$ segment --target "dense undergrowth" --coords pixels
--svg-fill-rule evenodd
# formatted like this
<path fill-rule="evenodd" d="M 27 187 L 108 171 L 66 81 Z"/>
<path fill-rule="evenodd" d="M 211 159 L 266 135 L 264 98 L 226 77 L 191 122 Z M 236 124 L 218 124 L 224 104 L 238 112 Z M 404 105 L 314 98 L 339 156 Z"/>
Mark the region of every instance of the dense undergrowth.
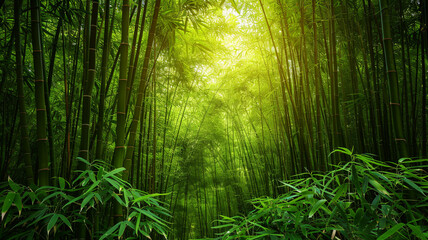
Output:
<path fill-rule="evenodd" d="M 296 176 L 291 180 L 283 182 L 283 187 L 287 188 L 287 193 L 275 198 L 266 197 L 253 199 L 252 204 L 255 209 L 245 216 L 237 216 L 231 217 L 223 216 L 213 228 L 222 230 L 217 239 L 361 239 L 368 240 L 375 239 L 379 240 L 388 239 L 428 239 L 428 204 L 427 191 L 428 185 L 426 169 L 428 160 L 424 159 L 415 160 L 402 157 L 397 163 L 377 161 L 369 155 L 354 154 L 346 148 L 335 150 L 349 156 L 351 160 L 334 166 L 332 170 L 324 174 L 318 173 L 306 173 Z"/>
<path fill-rule="evenodd" d="M 332 170 L 326 173 L 303 173 L 281 183 L 288 192 L 276 198 L 264 197 L 251 200 L 254 209 L 245 216 L 222 216 L 213 228 L 217 233 L 217 239 L 360 239 L 368 240 L 399 239 L 428 239 L 427 195 L 428 185 L 426 170 L 428 160 L 403 158 L 396 163 L 379 161 L 366 154 L 354 154 L 347 149 L 343 148 L 333 151 L 346 154 L 350 159 L 332 166 Z M 156 197 L 161 194 L 149 194 L 133 188 L 119 177 L 124 168 L 114 169 L 102 162 L 89 163 L 81 159 L 88 165 L 88 170 L 79 172 L 73 182 L 69 183 L 61 178 L 57 179 L 57 186 L 31 187 L 19 185 L 10 179 L 1 185 L 0 202 L 2 209 L 2 219 L 0 231 L 1 239 L 65 239 L 75 234 L 75 227 L 83 224 L 93 239 L 135 239 L 150 238 L 155 234 L 168 238 L 168 224 L 165 219 L 170 216 L 168 211 Z M 110 213 L 114 203 L 121 205 L 124 209 L 125 220 L 112 224 Z"/>
<path fill-rule="evenodd" d="M 149 238 L 154 233 L 166 236 L 168 229 L 165 218 L 170 216 L 169 212 L 157 198 L 160 194 L 150 194 L 134 188 L 128 183 L 122 180 L 120 176 L 125 169 L 121 168 L 114 169 L 104 162 L 96 161 L 91 164 L 82 159 L 79 159 L 88 165 L 88 170 L 76 172 L 77 177 L 70 183 L 61 178 L 57 178 L 57 186 L 25 186 L 17 184 L 11 179 L 1 185 L 0 200 L 2 211 L 0 233 L 0 239 L 68 239 L 76 234 L 76 231 L 83 231 L 75 228 L 86 228 L 86 237 L 93 239 L 109 239 L 127 237 L 126 239 L 138 239 L 142 236 Z M 111 215 L 114 204 L 118 204 L 123 207 L 123 220 L 114 222 Z"/>

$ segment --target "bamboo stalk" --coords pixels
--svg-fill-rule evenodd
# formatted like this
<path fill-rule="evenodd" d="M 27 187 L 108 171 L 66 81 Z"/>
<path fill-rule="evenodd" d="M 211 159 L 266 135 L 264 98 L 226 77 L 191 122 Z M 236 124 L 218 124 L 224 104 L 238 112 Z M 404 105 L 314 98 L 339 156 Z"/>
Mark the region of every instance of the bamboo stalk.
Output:
<path fill-rule="evenodd" d="M 21 12 L 22 0 L 15 0 L 14 3 L 15 35 L 15 42 L 16 64 L 16 82 L 17 86 L 18 98 L 20 117 L 21 145 L 21 150 L 23 158 L 25 165 L 25 173 L 28 185 L 34 184 L 34 178 L 32 166 L 30 145 L 29 141 L 27 121 L 27 116 L 25 104 L 25 96 L 23 87 L 22 60 L 21 46 L 20 29 L 21 28 L 20 21 Z"/>
<path fill-rule="evenodd" d="M 31 23 L 32 35 L 33 57 L 35 77 L 35 95 L 37 118 L 37 140 L 38 150 L 38 184 L 41 186 L 49 185 L 49 152 L 46 128 L 47 128 L 45 96 L 42 53 L 41 42 L 40 10 L 40 0 L 31 0 Z"/>

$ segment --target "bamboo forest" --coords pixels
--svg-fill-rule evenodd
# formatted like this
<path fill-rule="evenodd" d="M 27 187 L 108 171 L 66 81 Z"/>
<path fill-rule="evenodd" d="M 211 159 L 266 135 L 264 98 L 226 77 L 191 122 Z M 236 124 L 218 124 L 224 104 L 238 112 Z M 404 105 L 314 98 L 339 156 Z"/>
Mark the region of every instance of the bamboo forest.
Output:
<path fill-rule="evenodd" d="M 428 156 L 427 152 L 428 2 L 424 0 L 9 0 L 0 0 L 0 239 L 100 239 L 161 239 L 184 240 L 190 239 L 343 240 L 428 240 Z"/>

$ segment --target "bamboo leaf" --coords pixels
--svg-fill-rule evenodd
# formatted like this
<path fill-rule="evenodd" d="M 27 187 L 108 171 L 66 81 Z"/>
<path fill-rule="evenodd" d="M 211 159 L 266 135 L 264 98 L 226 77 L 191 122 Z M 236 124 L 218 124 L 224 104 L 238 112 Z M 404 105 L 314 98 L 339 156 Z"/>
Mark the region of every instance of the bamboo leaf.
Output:
<path fill-rule="evenodd" d="M 119 238 L 123 235 L 127 225 L 126 222 L 121 222 L 118 235 L 119 237 Z"/>
<path fill-rule="evenodd" d="M 413 231 L 411 231 L 413 235 L 414 235 L 420 239 L 425 240 L 428 238 L 426 237 L 421 229 L 421 226 L 417 225 L 416 226 L 411 224 L 407 224 L 407 226 Z"/>
<path fill-rule="evenodd" d="M 233 7 L 237 12 L 239 15 L 240 12 L 238 7 L 235 1 L 236 0 L 230 0 L 230 2 Z"/>
<path fill-rule="evenodd" d="M 10 187 L 13 191 L 18 193 L 21 189 L 21 187 L 19 185 L 12 181 L 12 180 L 9 176 L 8 178 L 8 182 Z"/>
<path fill-rule="evenodd" d="M 28 193 L 29 198 L 30 197 L 32 203 L 33 205 L 36 199 L 37 198 L 35 193 L 31 191 L 29 192 Z"/>
<path fill-rule="evenodd" d="M 422 189 L 416 184 L 414 182 L 407 178 L 402 179 L 410 186 L 419 192 L 423 195 L 426 196 L 423 190 L 424 189 Z"/>
<path fill-rule="evenodd" d="M 368 177 L 366 176 L 364 176 L 362 188 L 362 192 L 364 195 L 367 191 L 368 185 Z"/>
<path fill-rule="evenodd" d="M 161 221 L 161 219 L 157 216 L 151 212 L 146 210 L 133 207 L 133 209 L 134 209 L 138 211 L 144 215 L 150 218 L 160 224 L 164 226 L 165 226 L 165 223 Z"/>
<path fill-rule="evenodd" d="M 148 194 L 141 197 L 137 198 L 133 200 L 134 203 L 144 201 L 150 198 L 153 198 L 158 196 L 162 196 L 169 195 L 169 193 L 155 193 L 153 194 Z"/>
<path fill-rule="evenodd" d="M 89 166 L 91 165 L 88 161 L 80 157 L 77 157 L 76 159 L 84 163 Z"/>
<path fill-rule="evenodd" d="M 98 198 L 98 200 L 102 205 L 103 203 L 102 199 L 99 193 L 95 192 L 94 195 L 96 198 L 97 200 Z"/>
<path fill-rule="evenodd" d="M 269 236 L 271 234 L 267 233 L 264 233 L 250 238 L 247 238 L 250 240 L 264 238 L 265 236 Z"/>
<path fill-rule="evenodd" d="M 56 191 L 51 194 L 45 197 L 42 201 L 42 203 L 44 203 L 48 201 L 48 200 L 52 198 L 56 199 L 58 195 L 65 195 L 64 193 L 59 191 Z"/>
<path fill-rule="evenodd" d="M 130 198 L 129 193 L 125 188 L 123 190 L 123 194 L 125 202 L 125 207 L 128 207 L 129 205 L 129 196 Z"/>
<path fill-rule="evenodd" d="M 384 240 L 388 238 L 394 234 L 398 231 L 404 226 L 406 225 L 404 223 L 400 223 L 396 225 L 395 225 L 387 231 L 381 235 L 381 236 L 376 239 L 379 240 Z"/>
<path fill-rule="evenodd" d="M 377 176 L 378 178 L 383 180 L 390 184 L 391 183 L 389 179 L 380 173 L 376 171 L 370 171 L 369 170 L 370 174 Z"/>
<path fill-rule="evenodd" d="M 73 231 L 70 221 L 63 215 L 61 214 L 59 214 L 59 216 L 64 223 L 69 227 L 71 231 Z"/>
<path fill-rule="evenodd" d="M 88 194 L 86 193 L 90 192 L 96 188 L 100 183 L 99 179 L 98 181 L 96 181 L 92 184 L 90 188 L 86 190 L 84 194 Z"/>
<path fill-rule="evenodd" d="M 85 197 L 85 195 L 81 195 L 77 197 L 73 199 L 72 199 L 68 202 L 62 207 L 63 209 L 67 206 Z"/>
<path fill-rule="evenodd" d="M 333 154 L 334 153 L 338 152 L 341 153 L 351 156 L 353 154 L 352 151 L 349 150 L 349 149 L 341 147 L 338 148 L 332 151 L 329 155 L 329 156 Z"/>
<path fill-rule="evenodd" d="M 86 204 L 91 200 L 94 195 L 94 193 L 91 193 L 87 195 L 82 202 L 80 211 L 82 211 Z"/>
<path fill-rule="evenodd" d="M 352 164 L 351 168 L 352 176 L 351 178 L 352 182 L 354 185 L 358 194 L 359 194 L 363 193 L 361 191 L 360 183 L 358 175 L 358 172 L 355 166 L 355 164 Z"/>
<path fill-rule="evenodd" d="M 371 178 L 370 180 L 369 178 L 369 183 L 379 192 L 385 195 L 390 195 L 386 189 L 377 181 Z"/>
<path fill-rule="evenodd" d="M 114 225 L 114 226 L 110 228 L 101 236 L 99 240 L 102 240 L 108 237 L 120 226 L 121 222 L 118 223 Z"/>
<path fill-rule="evenodd" d="M 96 177 L 93 171 L 90 171 L 88 174 L 88 175 L 92 182 L 96 182 Z"/>
<path fill-rule="evenodd" d="M 309 213 L 309 218 L 311 218 L 319 209 L 327 200 L 323 199 L 322 199 L 318 201 L 313 205 L 313 206 Z"/>
<path fill-rule="evenodd" d="M 109 178 L 104 179 L 112 185 L 112 186 L 118 190 L 120 190 L 121 187 L 119 183 L 116 181 L 110 178 Z"/>
<path fill-rule="evenodd" d="M 104 175 L 103 178 L 105 178 L 105 179 L 117 174 L 126 170 L 125 169 L 124 167 L 120 167 L 122 168 L 118 168 L 111 171 Z"/>
<path fill-rule="evenodd" d="M 53 214 L 48 223 L 47 228 L 47 234 L 49 235 L 50 230 L 54 227 L 58 220 L 59 216 L 59 214 Z"/>
<path fill-rule="evenodd" d="M 124 202 L 118 194 L 114 193 L 111 195 L 123 206 L 125 206 L 125 203 Z"/>
<path fill-rule="evenodd" d="M 65 179 L 61 177 L 59 177 L 58 180 L 60 188 L 63 190 L 65 189 Z"/>
<path fill-rule="evenodd" d="M 340 185 L 338 189 L 335 194 L 334 198 L 329 202 L 329 206 L 331 204 L 337 203 L 335 202 L 347 191 L 348 187 L 348 183 L 343 183 L 345 184 Z"/>
<path fill-rule="evenodd" d="M 12 204 L 16 194 L 15 192 L 8 192 L 8 193 L 3 203 L 2 210 L 2 217 L 1 217 L 3 221 L 4 216 L 5 216 L 7 211 L 8 211 Z"/>
<path fill-rule="evenodd" d="M 139 213 L 137 219 L 135 229 L 135 234 L 138 236 L 140 222 L 141 220 L 141 213 Z"/>
<path fill-rule="evenodd" d="M 20 195 L 18 194 L 16 194 L 14 200 L 14 202 L 17 208 L 18 208 L 19 215 L 20 217 L 23 207 L 22 200 Z"/>

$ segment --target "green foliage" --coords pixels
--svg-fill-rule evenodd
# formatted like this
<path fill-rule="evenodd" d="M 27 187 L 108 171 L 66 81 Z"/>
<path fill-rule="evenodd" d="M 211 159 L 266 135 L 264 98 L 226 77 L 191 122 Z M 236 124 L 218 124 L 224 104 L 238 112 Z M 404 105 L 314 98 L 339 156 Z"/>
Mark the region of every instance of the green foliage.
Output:
<path fill-rule="evenodd" d="M 74 224 L 83 222 L 94 238 L 105 239 L 111 239 L 115 237 L 133 236 L 134 238 L 143 236 L 149 238 L 153 232 L 166 236 L 168 225 L 164 218 L 170 216 L 169 212 L 157 198 L 160 194 L 148 194 L 140 190 L 132 188 L 130 184 L 122 180 L 120 176 L 124 168 L 114 169 L 104 162 L 96 161 L 91 164 L 83 159 L 78 159 L 88 166 L 87 170 L 78 172 L 76 177 L 71 183 L 60 177 L 57 178 L 58 186 L 29 187 L 20 185 L 14 182 L 9 178 L 8 182 L 1 185 L 0 202 L 2 209 L 2 219 L 0 231 L 0 235 L 8 239 L 63 239 L 74 234 Z M 124 220 L 113 226 L 109 226 L 110 220 L 110 211 L 114 202 L 118 202 L 125 210 Z M 99 225 L 99 231 L 96 231 L 95 224 Z"/>
<path fill-rule="evenodd" d="M 333 170 L 325 174 L 319 173 L 307 173 L 295 176 L 292 180 L 283 182 L 283 186 L 288 189 L 287 193 L 275 198 L 266 197 L 253 199 L 252 203 L 255 209 L 246 216 L 223 217 L 218 221 L 219 225 L 212 228 L 224 230 L 219 239 L 367 239 L 428 239 L 428 220 L 426 207 L 428 203 L 427 192 L 428 182 L 424 169 L 428 163 L 427 159 L 414 160 L 410 159 L 400 159 L 398 163 L 385 163 L 374 159 L 369 155 L 354 154 L 347 149 L 342 148 L 335 151 L 348 155 L 351 159 L 346 163 L 335 166 Z"/>

